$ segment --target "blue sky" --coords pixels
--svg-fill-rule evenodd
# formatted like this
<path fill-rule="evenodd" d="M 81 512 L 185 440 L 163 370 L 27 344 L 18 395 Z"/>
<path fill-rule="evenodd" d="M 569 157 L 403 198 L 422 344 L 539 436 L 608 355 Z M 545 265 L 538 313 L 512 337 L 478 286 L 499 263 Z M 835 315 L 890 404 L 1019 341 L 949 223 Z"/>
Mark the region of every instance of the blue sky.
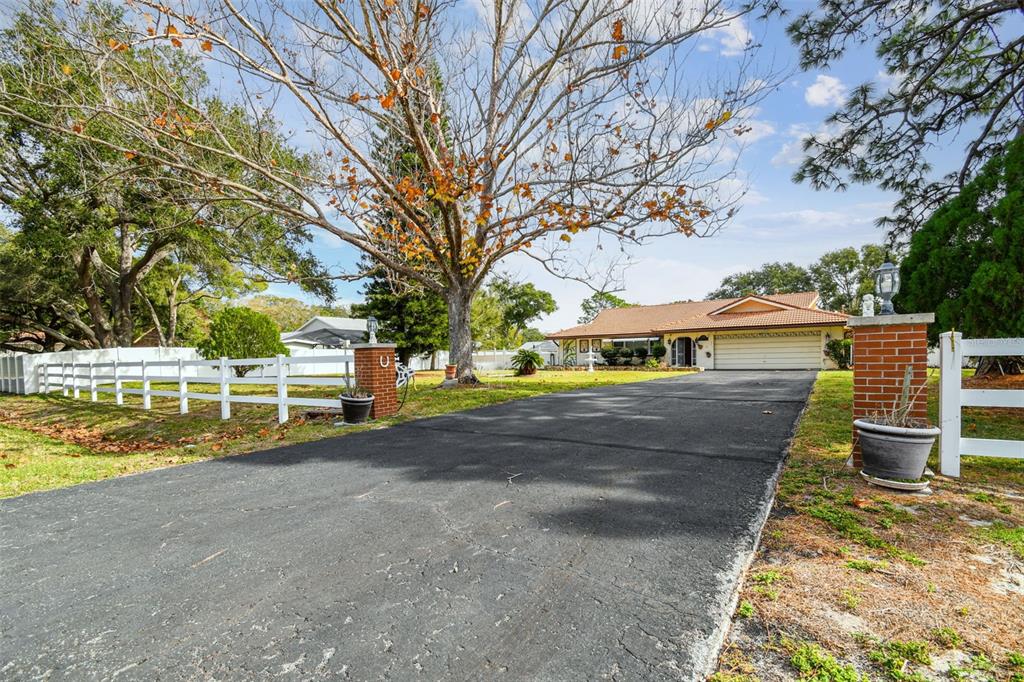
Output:
<path fill-rule="evenodd" d="M 796 52 L 783 31 L 790 18 L 774 18 L 767 23 L 736 26 L 732 37 L 743 37 L 746 31 L 762 45 L 758 59 L 769 60 L 789 75 L 746 122 L 754 126 L 739 162 L 740 177 L 750 189 L 736 218 L 721 233 L 709 238 L 668 237 L 631 251 L 635 263 L 625 274 L 623 297 L 632 302 L 647 304 L 702 297 L 728 275 L 774 261 L 791 261 L 805 266 L 827 250 L 883 241 L 883 232 L 873 224 L 876 218 L 887 213 L 894 197 L 874 188 L 855 186 L 844 192 L 818 192 L 790 180 L 800 158 L 800 137 L 819 128 L 850 88 L 869 79 L 884 84 L 885 78 L 879 62 L 868 49 L 852 53 L 829 71 L 799 72 Z M 541 330 L 552 331 L 575 324 L 581 301 L 593 292 L 582 284 L 557 279 L 526 257 L 506 261 L 501 269 L 554 294 L 560 310 L 538 322 Z M 338 268 L 350 267 L 359 256 L 331 235 L 317 235 L 316 251 L 326 262 Z M 343 303 L 359 300 L 359 283 L 339 283 L 338 296 Z M 718 51 L 721 58 L 730 58 L 729 36 L 708 43 L 704 49 Z M 304 297 L 293 287 L 274 285 L 269 292 Z M 807 3 L 792 3 L 793 14 L 811 6 Z"/>

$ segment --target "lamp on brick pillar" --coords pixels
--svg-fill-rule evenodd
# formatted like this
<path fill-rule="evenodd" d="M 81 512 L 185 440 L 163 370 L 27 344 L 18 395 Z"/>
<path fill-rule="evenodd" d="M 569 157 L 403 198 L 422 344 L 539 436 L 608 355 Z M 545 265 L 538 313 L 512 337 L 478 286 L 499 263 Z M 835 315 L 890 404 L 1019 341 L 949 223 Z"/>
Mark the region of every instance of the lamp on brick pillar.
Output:
<path fill-rule="evenodd" d="M 874 273 L 876 292 L 878 296 L 881 300 L 880 315 L 890 315 L 895 314 L 892 299 L 899 291 L 900 287 L 900 280 L 899 269 L 892 263 L 887 260 Z"/>

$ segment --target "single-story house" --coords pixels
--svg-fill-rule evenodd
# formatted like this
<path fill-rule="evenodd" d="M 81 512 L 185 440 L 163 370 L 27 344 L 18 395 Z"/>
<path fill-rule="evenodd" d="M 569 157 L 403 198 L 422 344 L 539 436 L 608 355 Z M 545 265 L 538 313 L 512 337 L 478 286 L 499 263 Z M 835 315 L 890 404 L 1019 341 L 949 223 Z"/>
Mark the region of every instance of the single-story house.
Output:
<path fill-rule="evenodd" d="M 736 298 L 626 307 L 602 310 L 592 322 L 547 335 L 559 344 L 559 362 L 563 364 L 586 364 L 590 352 L 600 362 L 599 350 L 606 345 L 636 348 L 663 344 L 668 350 L 664 362 L 673 367 L 698 367 L 706 369 L 819 369 L 833 366 L 824 354 L 825 344 L 831 339 L 843 339 L 847 314 L 818 309 L 819 297 L 815 291 L 767 296 L 752 295 Z"/>
<path fill-rule="evenodd" d="M 365 341 L 367 329 L 367 319 L 326 316 L 315 316 L 294 331 L 281 333 L 281 340 L 289 349 L 338 348 Z"/>

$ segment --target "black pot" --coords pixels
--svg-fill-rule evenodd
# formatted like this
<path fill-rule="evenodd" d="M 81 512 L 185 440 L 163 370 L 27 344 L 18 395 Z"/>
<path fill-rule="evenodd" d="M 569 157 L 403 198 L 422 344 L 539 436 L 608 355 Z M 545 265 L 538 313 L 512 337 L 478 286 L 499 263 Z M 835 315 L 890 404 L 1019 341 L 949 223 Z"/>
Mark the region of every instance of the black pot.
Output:
<path fill-rule="evenodd" d="M 364 423 L 368 420 L 374 399 L 373 396 L 362 398 L 356 398 L 342 394 L 340 397 L 342 405 L 343 421 L 347 424 L 360 424 Z"/>
<path fill-rule="evenodd" d="M 918 480 L 923 476 L 930 450 L 941 430 L 933 427 L 923 428 L 903 428 L 874 423 L 863 419 L 858 419 L 853 423 L 858 430 L 863 462 L 863 470 L 867 475 L 883 479 L 898 480 Z"/>

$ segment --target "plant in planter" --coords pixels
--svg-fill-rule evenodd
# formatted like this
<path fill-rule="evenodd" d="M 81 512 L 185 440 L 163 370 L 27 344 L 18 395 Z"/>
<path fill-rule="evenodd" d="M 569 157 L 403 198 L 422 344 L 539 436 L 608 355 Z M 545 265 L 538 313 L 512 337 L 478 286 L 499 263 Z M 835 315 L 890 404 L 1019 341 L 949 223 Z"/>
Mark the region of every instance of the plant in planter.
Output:
<path fill-rule="evenodd" d="M 535 351 L 526 349 L 521 349 L 511 358 L 511 363 L 517 374 L 522 376 L 535 374 L 538 368 L 543 367 L 543 359 L 541 355 Z"/>
<path fill-rule="evenodd" d="M 618 349 L 619 362 L 623 365 L 631 365 L 634 356 L 632 348 L 623 347 Z"/>
<path fill-rule="evenodd" d="M 350 384 L 346 383 L 346 391 L 340 395 L 342 406 L 343 420 L 345 424 L 362 424 L 368 420 L 374 400 L 373 394 L 357 384 Z"/>
<path fill-rule="evenodd" d="M 609 345 L 602 347 L 600 353 L 601 355 L 609 366 L 616 366 L 619 362 L 618 348 Z"/>
<path fill-rule="evenodd" d="M 445 371 L 445 380 L 453 380 L 456 378 L 457 370 L 457 364 L 446 364 Z"/>
<path fill-rule="evenodd" d="M 930 451 L 937 436 L 941 433 L 940 429 L 928 426 L 927 422 L 911 417 L 911 412 L 918 396 L 927 384 L 923 384 L 914 395 L 912 400 L 910 393 L 914 368 L 908 366 L 905 371 L 900 396 L 893 404 L 892 408 L 863 419 L 855 420 L 854 424 L 858 431 L 863 460 L 862 475 L 878 485 L 899 489 L 921 489 L 927 486 L 927 481 L 922 480 Z"/>
<path fill-rule="evenodd" d="M 647 348 L 642 347 L 638 347 L 633 350 L 633 355 L 638 360 L 641 365 L 645 364 L 645 361 L 649 353 L 648 352 Z"/>

